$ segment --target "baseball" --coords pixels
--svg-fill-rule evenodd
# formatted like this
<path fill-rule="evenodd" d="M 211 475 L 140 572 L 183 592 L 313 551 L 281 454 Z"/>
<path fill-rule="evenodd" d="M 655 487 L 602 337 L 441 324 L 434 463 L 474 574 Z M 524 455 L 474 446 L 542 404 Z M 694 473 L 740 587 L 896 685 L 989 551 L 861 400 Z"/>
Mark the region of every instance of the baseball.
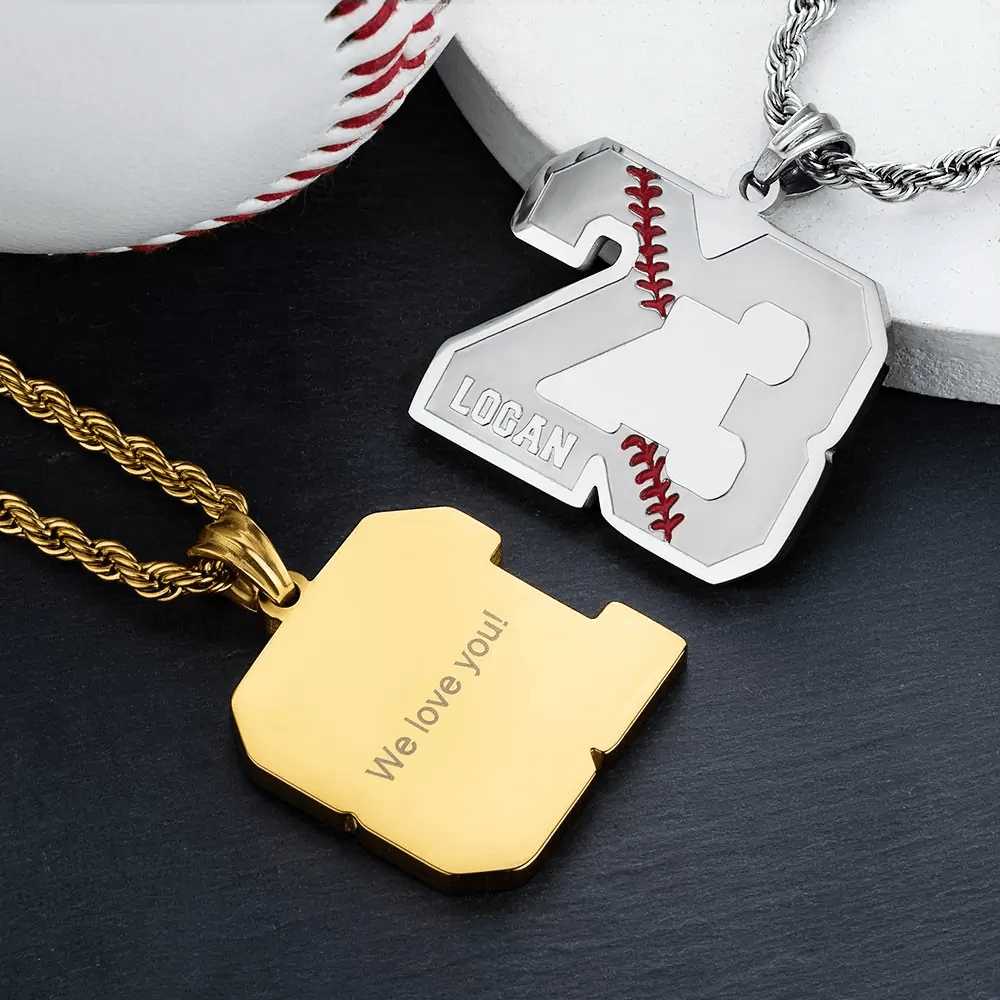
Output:
<path fill-rule="evenodd" d="M 177 2 L 89 0 L 71 3 L 5 3 L 0 6 L 0 175 L 0 251 L 28 253 L 103 252 L 153 248 L 252 217 L 286 201 L 356 151 L 389 117 L 448 42 L 452 13 L 446 0 L 298 0 L 238 3 L 215 0 Z"/>

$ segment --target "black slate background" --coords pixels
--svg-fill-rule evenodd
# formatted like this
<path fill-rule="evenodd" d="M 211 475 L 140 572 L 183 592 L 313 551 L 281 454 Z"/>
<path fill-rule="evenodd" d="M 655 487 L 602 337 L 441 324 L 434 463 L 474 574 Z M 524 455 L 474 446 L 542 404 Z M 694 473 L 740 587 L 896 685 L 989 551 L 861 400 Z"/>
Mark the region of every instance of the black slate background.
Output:
<path fill-rule="evenodd" d="M 0 996 L 11 998 L 311 998 L 764 997 L 1000 997 L 1000 779 L 997 567 L 1000 409 L 881 391 L 863 428 L 839 451 L 831 481 L 794 549 L 780 565 L 726 587 L 701 586 L 620 538 L 592 511 L 569 510 L 412 425 L 405 408 L 425 363 L 441 340 L 573 279 L 573 274 L 516 241 L 506 227 L 519 192 L 472 135 L 436 79 L 428 79 L 384 132 L 328 181 L 260 221 L 148 256 L 0 260 L 0 350 L 160 444 L 248 493 L 255 514 L 293 567 L 312 575 L 363 515 L 377 509 L 448 503 L 461 507 L 503 533 L 507 569 L 590 615 L 617 598 L 687 636 L 688 669 L 533 883 L 498 895 L 443 896 L 258 790 L 241 772 L 226 704 L 264 639 L 258 621 L 220 598 L 152 605 L 14 540 L 0 540 L 0 761 Z M 0 403 L 0 486 L 24 494 L 42 511 L 76 518 L 94 535 L 122 538 L 145 558 L 183 558 L 202 517 Z"/>

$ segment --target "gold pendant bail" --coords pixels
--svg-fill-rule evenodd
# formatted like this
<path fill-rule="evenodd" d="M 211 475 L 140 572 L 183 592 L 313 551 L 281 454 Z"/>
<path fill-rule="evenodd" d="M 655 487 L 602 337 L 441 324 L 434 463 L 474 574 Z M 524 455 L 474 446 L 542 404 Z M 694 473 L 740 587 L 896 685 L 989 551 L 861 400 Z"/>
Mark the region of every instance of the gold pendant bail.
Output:
<path fill-rule="evenodd" d="M 255 612 L 260 610 L 260 599 L 266 598 L 275 605 L 282 607 L 287 605 L 295 598 L 299 589 L 271 541 L 250 517 L 234 509 L 228 509 L 216 520 L 203 529 L 196 543 L 187 553 L 190 559 L 220 560 L 235 571 L 236 578 L 228 593 L 240 605 Z"/>

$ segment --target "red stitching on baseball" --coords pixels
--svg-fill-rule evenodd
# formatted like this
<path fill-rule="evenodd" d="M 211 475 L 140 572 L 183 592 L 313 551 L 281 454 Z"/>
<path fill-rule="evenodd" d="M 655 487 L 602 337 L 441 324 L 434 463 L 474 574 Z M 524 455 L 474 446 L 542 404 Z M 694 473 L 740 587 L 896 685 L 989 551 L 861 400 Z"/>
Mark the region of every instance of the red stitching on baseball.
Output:
<path fill-rule="evenodd" d="M 354 140 L 354 141 L 336 144 L 320 147 L 320 151 L 327 152 L 338 152 L 349 148 L 356 145 L 359 140 Z"/>
<path fill-rule="evenodd" d="M 226 224 L 233 224 L 247 221 L 256 217 L 259 212 L 253 212 L 251 213 L 247 213 L 217 217 L 214 221 Z"/>
<path fill-rule="evenodd" d="M 326 20 L 332 20 L 338 17 L 346 16 L 363 6 L 366 0 L 341 0 L 327 16 Z"/>
<path fill-rule="evenodd" d="M 421 52 L 414 58 L 408 59 L 404 56 L 400 56 L 388 71 L 372 82 L 352 92 L 348 97 L 361 98 L 373 96 L 386 88 L 403 72 L 421 67 L 426 60 L 426 52 Z"/>
<path fill-rule="evenodd" d="M 287 175 L 292 179 L 298 181 L 312 180 L 332 171 L 336 168 L 332 166 L 308 170 L 297 171 Z"/>
<path fill-rule="evenodd" d="M 368 76 L 379 74 L 378 78 L 349 94 L 348 99 L 367 99 L 389 88 L 398 77 L 405 73 L 421 69 L 428 62 L 428 53 L 439 40 L 433 37 L 427 40 L 425 49 L 410 58 L 405 53 L 407 43 L 412 37 L 432 30 L 436 23 L 436 16 L 451 0 L 442 0 L 434 9 L 412 25 L 406 37 L 386 53 L 356 65 L 347 75 Z M 247 200 L 257 205 L 243 204 L 245 211 L 213 218 L 195 228 L 181 230 L 147 243 L 134 245 L 130 249 L 142 252 L 150 252 L 183 238 L 201 234 L 223 225 L 244 222 L 288 200 L 313 181 L 335 169 L 337 163 L 293 172 L 278 180 L 276 187 L 286 180 L 290 186 L 258 195 Z M 406 94 L 408 83 L 388 101 L 371 111 L 334 122 L 330 129 L 361 131 L 356 139 L 334 143 L 318 148 L 317 153 L 335 154 L 351 152 L 383 124 Z M 383 0 L 375 14 L 349 35 L 342 44 L 371 39 L 389 23 L 395 14 L 401 10 L 400 0 Z M 375 6 L 376 0 L 340 0 L 326 16 L 327 21 L 351 15 L 369 5 Z"/>
<path fill-rule="evenodd" d="M 360 64 L 349 71 L 349 75 L 368 76 L 380 72 L 392 64 L 402 52 L 408 39 L 405 39 L 383 56 Z"/>
<path fill-rule="evenodd" d="M 630 457 L 629 463 L 630 467 L 643 466 L 633 480 L 641 487 L 639 498 L 644 501 L 655 500 L 646 509 L 646 515 L 656 518 L 648 525 L 651 532 L 662 531 L 665 541 L 671 542 L 674 530 L 686 518 L 682 513 L 671 514 L 671 510 L 679 499 L 679 493 L 669 494 L 673 482 L 664 472 L 664 457 L 655 457 L 659 446 L 656 442 L 650 442 L 638 434 L 631 434 L 621 443 L 621 450 L 627 451 L 633 448 L 638 449 L 636 454 Z"/>
<path fill-rule="evenodd" d="M 355 31 L 349 38 L 355 40 L 364 40 L 370 38 L 385 25 L 398 8 L 399 0 L 385 0 L 381 7 L 375 16 Z"/>
<path fill-rule="evenodd" d="M 293 190 L 278 192 L 261 194 L 257 196 L 257 201 L 268 202 L 276 202 L 290 197 L 296 193 L 298 189 L 293 189 Z"/>
<path fill-rule="evenodd" d="M 639 234 L 641 242 L 638 257 L 634 266 L 645 278 L 637 281 L 636 286 L 653 296 L 640 302 L 642 306 L 656 311 L 665 319 L 667 308 L 675 299 L 675 295 L 664 292 L 674 284 L 670 279 L 660 276 L 669 269 L 669 263 L 654 259 L 667 253 L 667 248 L 654 241 L 666 233 L 664 228 L 655 224 L 655 220 L 665 214 L 661 208 L 652 204 L 653 199 L 662 195 L 662 188 L 652 183 L 659 176 L 646 168 L 628 166 L 627 173 L 639 182 L 638 186 L 627 186 L 624 191 L 633 200 L 628 209 L 640 219 L 633 224 L 633 229 Z"/>
<path fill-rule="evenodd" d="M 427 60 L 428 51 L 423 51 L 413 58 L 411 59 L 405 59 L 401 61 L 401 66 L 403 70 L 411 70 L 421 68 Z"/>
<path fill-rule="evenodd" d="M 342 128 L 362 128 L 375 122 L 384 117 L 393 104 L 403 99 L 405 95 L 404 91 L 400 91 L 388 102 L 382 106 L 374 110 L 363 115 L 341 121 L 338 125 Z"/>
<path fill-rule="evenodd" d="M 402 59 L 395 62 L 390 70 L 370 83 L 350 93 L 348 97 L 357 98 L 361 98 L 373 96 L 388 87 L 399 74 L 402 69 Z"/>

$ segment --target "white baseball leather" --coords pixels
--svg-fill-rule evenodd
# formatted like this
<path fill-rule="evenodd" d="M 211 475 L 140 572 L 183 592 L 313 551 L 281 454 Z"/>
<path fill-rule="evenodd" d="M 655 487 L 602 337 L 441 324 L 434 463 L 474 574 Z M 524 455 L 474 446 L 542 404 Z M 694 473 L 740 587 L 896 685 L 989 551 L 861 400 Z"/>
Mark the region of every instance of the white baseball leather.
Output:
<path fill-rule="evenodd" d="M 404 95 L 450 38 L 451 10 L 434 0 L 297 0 L 278 2 L 112 0 L 0 0 L 0 251 L 49 253 L 116 250 L 166 243 L 275 206 L 354 152 L 400 104 Z"/>

